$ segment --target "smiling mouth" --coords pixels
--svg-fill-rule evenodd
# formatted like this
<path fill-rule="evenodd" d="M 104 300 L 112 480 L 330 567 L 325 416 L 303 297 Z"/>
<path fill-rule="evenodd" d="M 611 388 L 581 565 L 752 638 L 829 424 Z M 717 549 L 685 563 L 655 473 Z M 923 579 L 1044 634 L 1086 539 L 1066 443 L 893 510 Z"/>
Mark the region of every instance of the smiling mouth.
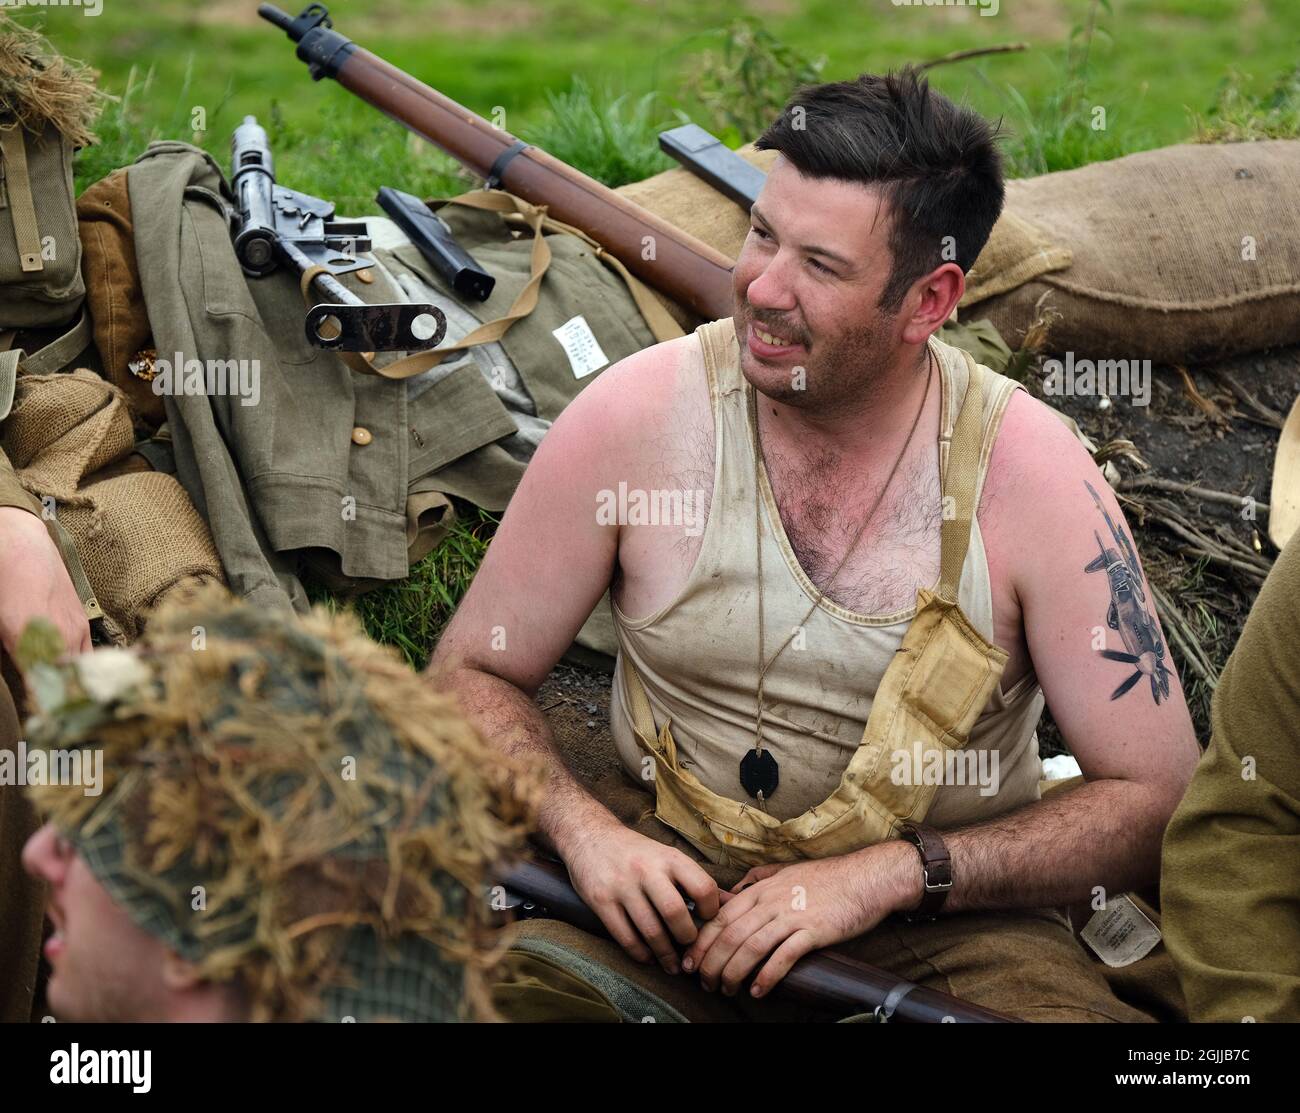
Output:
<path fill-rule="evenodd" d="M 778 349 L 791 349 L 801 347 L 800 343 L 793 341 L 782 335 L 770 331 L 755 323 L 751 322 L 750 327 L 752 336 L 766 346 Z"/>

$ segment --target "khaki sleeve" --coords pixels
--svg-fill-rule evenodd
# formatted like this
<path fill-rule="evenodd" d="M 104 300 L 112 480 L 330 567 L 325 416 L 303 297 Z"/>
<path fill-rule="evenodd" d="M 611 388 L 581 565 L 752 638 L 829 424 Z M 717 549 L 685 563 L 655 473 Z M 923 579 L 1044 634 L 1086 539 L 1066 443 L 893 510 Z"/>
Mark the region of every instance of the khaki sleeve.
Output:
<path fill-rule="evenodd" d="M 41 503 L 21 485 L 11 465 L 2 450 L 0 450 L 0 507 L 19 507 L 39 515 L 41 510 Z"/>
<path fill-rule="evenodd" d="M 1161 893 L 1165 941 L 1177 967 L 1193 1021 L 1300 1021 L 1300 661 L 1295 640 L 1300 621 L 1300 539 L 1298 535 L 1282 553 L 1263 587 L 1216 690 L 1212 707 L 1212 738 L 1184 798 L 1170 822 L 1164 839 Z"/>

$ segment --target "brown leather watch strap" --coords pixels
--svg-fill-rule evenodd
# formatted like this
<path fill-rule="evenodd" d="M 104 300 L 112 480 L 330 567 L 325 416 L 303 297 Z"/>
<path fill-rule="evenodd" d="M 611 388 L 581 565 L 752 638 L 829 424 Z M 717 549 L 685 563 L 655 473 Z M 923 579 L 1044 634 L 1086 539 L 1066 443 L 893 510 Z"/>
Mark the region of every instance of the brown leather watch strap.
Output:
<path fill-rule="evenodd" d="M 924 888 L 924 894 L 919 905 L 913 910 L 903 913 L 903 918 L 908 922 L 923 922 L 935 919 L 953 885 L 953 875 L 950 855 L 944 840 L 934 828 L 910 824 L 900 826 L 899 837 L 911 843 L 917 848 L 921 858 Z"/>

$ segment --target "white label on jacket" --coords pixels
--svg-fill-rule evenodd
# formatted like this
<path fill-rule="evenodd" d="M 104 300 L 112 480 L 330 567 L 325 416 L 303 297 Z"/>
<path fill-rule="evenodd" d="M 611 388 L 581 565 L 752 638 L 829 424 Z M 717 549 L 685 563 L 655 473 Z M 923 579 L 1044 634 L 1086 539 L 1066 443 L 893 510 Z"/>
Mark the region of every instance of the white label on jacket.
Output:
<path fill-rule="evenodd" d="M 1094 913 L 1080 935 L 1107 965 L 1113 967 L 1127 966 L 1148 954 L 1161 939 L 1160 929 L 1126 896 L 1120 896 L 1107 902 L 1106 906 Z"/>
<path fill-rule="evenodd" d="M 571 319 L 557 329 L 553 330 L 553 334 L 564 349 L 575 377 L 580 379 L 606 365 L 608 360 L 583 316 L 579 315 Z"/>

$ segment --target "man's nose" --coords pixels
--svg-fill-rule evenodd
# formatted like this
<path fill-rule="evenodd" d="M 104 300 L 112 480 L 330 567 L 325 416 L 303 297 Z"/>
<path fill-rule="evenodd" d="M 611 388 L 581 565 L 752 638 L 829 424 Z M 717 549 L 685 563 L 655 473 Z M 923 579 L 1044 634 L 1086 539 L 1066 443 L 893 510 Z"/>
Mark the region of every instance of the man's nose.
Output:
<path fill-rule="evenodd" d="M 21 858 L 24 869 L 32 876 L 53 884 L 61 880 L 66 864 L 63 856 L 59 852 L 59 838 L 57 830 L 52 824 L 47 823 L 37 830 L 27 841 L 23 849 Z"/>
<path fill-rule="evenodd" d="M 778 253 L 768 260 L 760 274 L 751 281 L 746 289 L 746 298 L 752 307 L 763 310 L 788 311 L 794 309 L 796 304 L 791 284 L 788 280 L 787 260 L 782 258 L 782 253 Z"/>

